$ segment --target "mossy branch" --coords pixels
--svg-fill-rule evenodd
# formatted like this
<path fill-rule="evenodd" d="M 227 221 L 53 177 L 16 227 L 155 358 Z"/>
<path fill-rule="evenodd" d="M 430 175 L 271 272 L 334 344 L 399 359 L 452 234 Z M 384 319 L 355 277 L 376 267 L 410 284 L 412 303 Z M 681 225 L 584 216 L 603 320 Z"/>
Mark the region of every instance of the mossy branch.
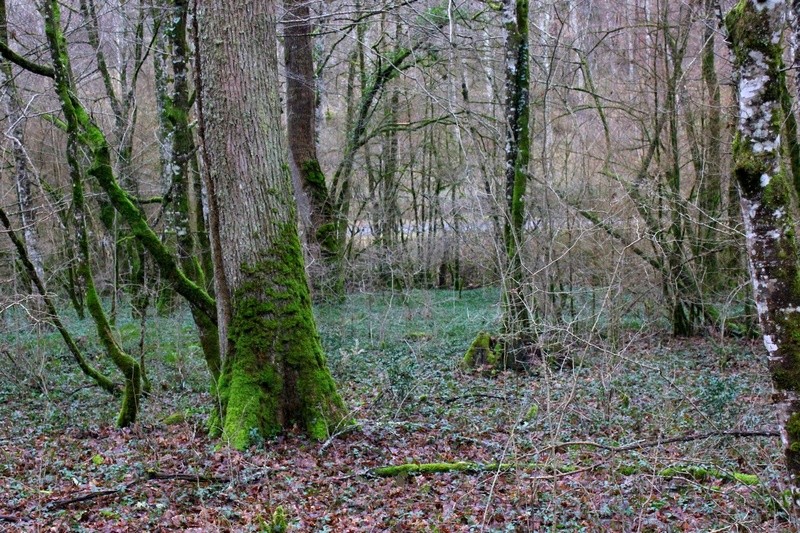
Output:
<path fill-rule="evenodd" d="M 377 477 L 392 477 L 425 474 L 463 472 L 468 474 L 508 472 L 523 470 L 544 470 L 549 471 L 547 478 L 567 476 L 595 469 L 599 465 L 594 465 L 582 468 L 577 468 L 572 465 L 555 466 L 551 464 L 539 463 L 481 463 L 460 461 L 449 463 L 408 463 L 400 465 L 391 465 L 371 469 L 368 474 Z M 687 476 L 699 481 L 713 478 L 750 485 L 758 485 L 760 481 L 757 475 L 735 472 L 726 472 L 713 467 L 694 465 L 677 465 L 660 470 L 655 474 L 661 477 L 670 478 L 681 476 Z M 616 471 L 622 475 L 629 476 L 644 473 L 650 473 L 646 468 L 639 465 L 624 464 L 617 467 Z"/>
<path fill-rule="evenodd" d="M 121 187 L 114 176 L 110 150 L 107 139 L 101 130 L 95 123 L 76 95 L 70 70 L 65 39 L 60 27 L 60 16 L 57 5 L 46 4 L 46 8 L 52 12 L 46 24 L 46 32 L 52 51 L 54 66 L 52 75 L 66 121 L 54 119 L 54 123 L 61 128 L 66 128 L 68 135 L 76 135 L 80 141 L 91 153 L 93 161 L 89 174 L 96 179 L 113 206 L 129 226 L 136 237 L 152 256 L 161 273 L 190 304 L 204 314 L 212 324 L 217 324 L 216 302 L 206 291 L 189 279 L 179 266 L 176 260 L 149 225 L 145 216 L 132 197 Z M 74 122 L 74 126 L 70 132 L 70 122 Z"/>
<path fill-rule="evenodd" d="M 29 60 L 13 51 L 6 43 L 0 42 L 0 55 L 7 60 L 15 64 L 25 70 L 35 74 L 50 78 L 54 78 L 54 69 L 48 66 L 39 64 Z"/>
<path fill-rule="evenodd" d="M 472 473 L 546 469 L 561 474 L 569 474 L 598 467 L 594 465 L 580 470 L 571 465 L 555 467 L 551 464 L 541 463 L 482 463 L 465 461 L 447 463 L 408 463 L 401 465 L 391 465 L 370 469 L 368 474 L 379 477 L 389 477 L 416 474 L 458 472 Z M 551 445 L 539 451 L 558 451 L 576 447 L 589 447 L 614 452 L 634 451 L 672 443 L 696 441 L 716 437 L 742 438 L 747 437 L 779 437 L 779 432 L 763 430 L 753 431 L 726 431 L 684 435 L 665 439 L 635 443 L 622 446 L 611 446 L 591 441 L 573 441 Z M 750 485 L 759 484 L 758 476 L 736 472 L 725 472 L 711 467 L 691 465 L 680 465 L 663 469 L 657 474 L 664 477 L 674 477 L 678 475 L 690 475 L 697 479 L 712 477 L 730 481 L 736 481 Z M 622 465 L 616 469 L 624 475 L 632 475 L 643 471 L 642 466 Z"/>

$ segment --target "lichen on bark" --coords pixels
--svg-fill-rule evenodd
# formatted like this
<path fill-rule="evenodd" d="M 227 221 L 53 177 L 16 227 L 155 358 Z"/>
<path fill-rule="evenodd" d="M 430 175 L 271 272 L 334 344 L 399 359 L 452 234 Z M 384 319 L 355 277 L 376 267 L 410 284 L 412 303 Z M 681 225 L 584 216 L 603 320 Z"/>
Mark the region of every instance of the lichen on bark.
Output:
<path fill-rule="evenodd" d="M 783 77 L 782 45 L 781 36 L 784 26 L 785 2 L 778 0 L 769 1 L 742 0 L 725 16 L 738 79 L 739 116 L 737 132 L 733 147 L 733 173 L 739 186 L 752 284 L 765 347 L 768 354 L 785 455 L 791 483 L 796 488 L 800 483 L 800 434 L 797 430 L 800 413 L 800 284 L 800 266 L 795 231 L 795 212 L 792 199 L 792 182 L 782 156 L 783 146 L 781 135 L 783 129 L 786 92 Z"/>

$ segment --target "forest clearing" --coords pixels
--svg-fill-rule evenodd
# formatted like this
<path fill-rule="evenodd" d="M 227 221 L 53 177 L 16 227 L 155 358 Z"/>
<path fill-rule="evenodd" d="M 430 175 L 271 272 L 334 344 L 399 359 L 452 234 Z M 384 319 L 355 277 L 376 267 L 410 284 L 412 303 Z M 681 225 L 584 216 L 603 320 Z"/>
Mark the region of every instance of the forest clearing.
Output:
<path fill-rule="evenodd" d="M 345 304 L 320 306 L 317 315 L 331 370 L 359 427 L 325 442 L 311 441 L 292 431 L 238 453 L 208 438 L 204 423 L 208 400 L 207 372 L 196 353 L 190 319 L 185 312 L 168 319 L 153 319 L 148 335 L 148 352 L 164 354 L 148 360 L 153 386 L 138 426 L 121 432 L 112 426 L 115 407 L 98 388 L 85 387 L 76 372 L 65 373 L 68 355 L 53 334 L 4 341 L 7 348 L 40 355 L 42 365 L 21 369 L 0 361 L 2 410 L 0 491 L 7 497 L 0 510 L 7 530 L 123 531 L 128 530 L 266 531 L 279 505 L 285 512 L 290 531 L 792 531 L 777 482 L 784 469 L 775 437 L 693 437 L 698 435 L 774 430 L 761 345 L 755 341 L 706 338 L 679 340 L 628 324 L 618 353 L 576 344 L 569 353 L 578 354 L 574 369 L 560 369 L 544 364 L 530 375 L 465 373 L 458 367 L 465 348 L 476 330 L 491 328 L 498 316 L 495 290 L 478 289 L 458 294 L 451 291 L 417 291 L 352 295 Z M 479 470 L 378 477 L 374 468 L 413 463 L 451 463 L 476 462 Z M 119 324 L 129 343 L 137 343 L 136 324 Z"/>

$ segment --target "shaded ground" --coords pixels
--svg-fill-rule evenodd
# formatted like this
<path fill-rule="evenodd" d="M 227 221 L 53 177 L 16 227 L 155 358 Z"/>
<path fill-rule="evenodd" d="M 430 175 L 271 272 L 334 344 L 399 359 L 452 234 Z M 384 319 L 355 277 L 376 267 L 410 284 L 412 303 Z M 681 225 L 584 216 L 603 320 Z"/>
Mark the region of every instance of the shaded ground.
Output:
<path fill-rule="evenodd" d="M 342 305 L 319 308 L 318 316 L 331 367 L 361 429 L 321 444 L 290 434 L 269 442 L 258 442 L 246 453 L 233 452 L 206 437 L 203 424 L 211 401 L 191 326 L 184 317 L 153 320 L 146 344 L 154 393 L 145 403 L 142 422 L 130 431 L 113 429 L 115 403 L 80 380 L 54 335 L 26 335 L 9 327 L 0 341 L 8 356 L 0 364 L 0 526 L 12 530 L 124 531 L 129 530 L 264 531 L 278 505 L 287 512 L 290 531 L 790 531 L 776 482 L 782 471 L 777 437 L 716 437 L 657 445 L 654 441 L 701 433 L 772 430 L 767 374 L 761 347 L 744 341 L 672 340 L 640 327 L 601 336 L 569 329 L 552 333 L 579 366 L 562 372 L 543 365 L 533 376 L 465 374 L 457 368 L 458 360 L 476 332 L 496 323 L 495 292 L 481 289 L 458 296 L 449 292 L 414 292 L 403 295 L 356 295 Z M 504 462 L 521 467 L 513 471 L 459 472 L 378 478 L 369 469 L 388 464 L 455 461 Z M 138 336 L 134 323 L 121 325 L 123 339 L 133 348 Z M 647 442 L 644 448 L 614 452 L 591 444 L 615 447 Z M 86 496 L 92 499 L 65 503 Z"/>

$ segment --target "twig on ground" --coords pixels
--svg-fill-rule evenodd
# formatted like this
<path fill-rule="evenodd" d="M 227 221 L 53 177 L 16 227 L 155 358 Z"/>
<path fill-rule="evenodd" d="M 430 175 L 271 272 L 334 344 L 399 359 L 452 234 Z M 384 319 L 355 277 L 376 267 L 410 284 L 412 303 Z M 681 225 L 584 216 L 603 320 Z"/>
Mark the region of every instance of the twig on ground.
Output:
<path fill-rule="evenodd" d="M 173 480 L 188 481 L 198 483 L 204 482 L 211 483 L 228 483 L 230 478 L 190 474 L 178 474 L 162 473 L 154 470 L 148 470 L 145 477 L 133 480 L 120 488 L 92 492 L 71 498 L 56 500 L 48 503 L 47 506 L 56 509 L 64 508 L 72 504 L 91 500 L 107 496 L 126 492 L 136 485 L 140 483 L 152 480 Z"/>
<path fill-rule="evenodd" d="M 470 394 L 463 395 L 447 398 L 443 398 L 442 401 L 443 403 L 448 404 L 461 400 L 482 398 L 502 400 L 508 402 L 513 400 L 505 396 L 496 395 L 485 393 L 474 393 Z"/>

